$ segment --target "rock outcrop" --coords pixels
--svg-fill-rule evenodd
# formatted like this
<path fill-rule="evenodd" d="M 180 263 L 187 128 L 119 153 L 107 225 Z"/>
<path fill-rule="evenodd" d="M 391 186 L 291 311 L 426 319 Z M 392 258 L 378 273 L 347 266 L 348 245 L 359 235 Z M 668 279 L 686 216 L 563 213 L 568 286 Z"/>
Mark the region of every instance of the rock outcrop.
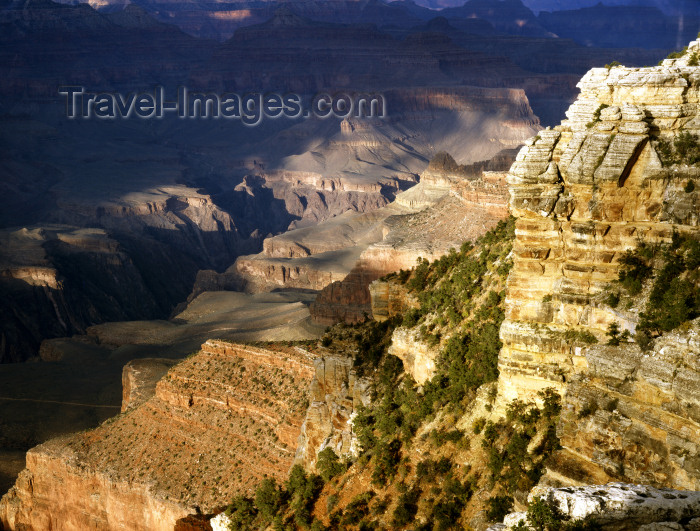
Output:
<path fill-rule="evenodd" d="M 154 396 L 104 423 L 97 429 L 55 439 L 28 451 L 27 466 L 12 489 L 0 500 L 0 524 L 6 529 L 155 529 L 172 530 L 177 520 L 200 509 L 207 513 L 228 502 L 235 493 L 249 491 L 264 474 L 283 480 L 291 467 L 307 404 L 307 391 L 314 372 L 310 353 L 295 347 L 266 349 L 209 340 L 198 353 L 175 366 L 156 384 Z"/>
<path fill-rule="evenodd" d="M 683 58 L 665 60 L 661 66 L 645 68 L 593 68 L 579 83 L 581 94 L 560 126 L 540 132 L 521 150 L 508 175 L 511 211 L 517 218 L 513 268 L 507 283 L 506 318 L 500 333 L 504 345 L 499 358 L 499 395 L 502 401 L 532 397 L 537 390 L 553 386 L 564 395 L 564 414 L 560 428 L 564 449 L 556 455 L 545 480 L 558 484 L 604 483 L 614 479 L 693 489 L 700 488 L 699 419 L 697 322 L 657 341 L 651 352 L 642 353 L 634 343 L 617 347 L 589 346 L 573 338 L 590 333 L 603 343 L 608 326 L 614 322 L 634 333 L 639 310 L 618 311 L 602 303 L 608 284 L 618 278 L 621 255 L 643 241 L 651 244 L 669 242 L 674 231 L 698 234 L 700 195 L 686 184 L 700 176 L 698 165 L 661 163 L 659 142 L 673 140 L 680 132 L 699 133 L 700 68 L 688 65 L 692 54 L 700 51 L 700 41 L 694 41 Z M 601 409 L 590 418 L 582 419 L 583 402 L 597 401 Z"/>
<path fill-rule="evenodd" d="M 174 360 L 151 358 L 141 358 L 143 359 L 132 360 L 124 366 L 122 377 L 122 404 L 121 408 L 122 412 L 138 407 L 152 397 L 155 393 L 156 384 L 168 371 L 177 362 Z"/>
<path fill-rule="evenodd" d="M 402 360 L 405 372 L 411 375 L 414 380 L 420 385 L 431 379 L 435 372 L 435 364 L 439 354 L 439 349 L 436 347 L 432 347 L 417 337 L 417 330 L 402 327 L 398 327 L 394 332 L 392 336 L 392 343 L 388 351 L 388 353 L 396 356 Z"/>
<path fill-rule="evenodd" d="M 694 531 L 700 527 L 700 492 L 653 488 L 645 485 L 618 483 L 612 483 L 604 485 L 592 485 L 583 487 L 551 488 L 536 487 L 529 495 L 529 501 L 539 498 L 547 505 L 558 510 L 566 517 L 576 520 L 592 518 L 606 531 L 660 531 L 683 530 Z M 521 521 L 526 522 L 526 514 L 521 511 L 507 515 L 503 524 L 490 527 L 489 531 L 507 530 L 515 527 Z"/>
<path fill-rule="evenodd" d="M 576 484 L 624 479 L 628 481 L 677 488 L 700 489 L 700 418 L 698 414 L 700 399 L 700 319 L 696 319 L 688 328 L 661 335 L 650 351 L 645 352 L 632 343 L 617 347 L 596 345 L 583 350 L 586 370 L 571 377 L 566 387 L 566 404 L 559 432 L 563 450 L 555 455 L 545 482 L 556 483 L 560 481 Z"/>
<path fill-rule="evenodd" d="M 401 315 L 412 308 L 416 308 L 419 304 L 415 297 L 411 296 L 404 285 L 382 279 L 378 279 L 370 283 L 369 287 L 371 303 L 371 314 L 373 319 L 381 322 L 396 315 Z"/>
<path fill-rule="evenodd" d="M 339 456 L 355 456 L 357 451 L 356 440 L 353 431 L 352 420 L 356 409 L 361 405 L 370 405 L 370 379 L 358 377 L 353 367 L 353 357 L 329 353 L 314 360 L 315 375 L 310 388 L 310 403 L 298 443 L 295 461 L 308 469 L 313 469 L 319 452 L 329 447 Z"/>

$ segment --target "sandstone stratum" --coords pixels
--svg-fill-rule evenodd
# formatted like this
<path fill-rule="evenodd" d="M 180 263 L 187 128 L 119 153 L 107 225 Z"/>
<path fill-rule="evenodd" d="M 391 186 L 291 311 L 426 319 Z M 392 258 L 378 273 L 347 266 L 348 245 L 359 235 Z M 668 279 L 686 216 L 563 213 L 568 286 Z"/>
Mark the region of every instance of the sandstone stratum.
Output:
<path fill-rule="evenodd" d="M 660 66 L 644 68 L 609 67 L 592 69 L 579 83 L 581 93 L 560 126 L 539 132 L 520 152 L 508 175 L 511 212 L 517 217 L 514 262 L 507 285 L 506 316 L 500 334 L 504 345 L 499 358 L 499 394 L 503 402 L 534 395 L 537 390 L 553 386 L 564 395 L 565 406 L 559 431 L 563 448 L 550 463 L 545 481 L 555 484 L 575 485 L 620 480 L 685 489 L 700 489 L 700 394 L 698 320 L 693 321 L 642 346 L 629 339 L 610 347 L 610 325 L 633 336 L 651 310 L 643 305 L 650 295 L 648 287 L 636 298 L 625 298 L 618 282 L 626 251 L 672 243 L 684 235 L 698 235 L 700 196 L 697 188 L 700 172 L 697 162 L 678 153 L 679 140 L 700 133 L 700 69 L 696 66 L 700 41 L 694 41 L 680 58 L 666 59 Z M 687 279 L 697 282 L 697 266 L 691 266 Z M 621 305 L 614 300 L 622 292 Z"/>
<path fill-rule="evenodd" d="M 308 403 L 308 391 L 314 372 L 311 355 L 300 347 L 272 347 L 268 349 L 211 340 L 202 345 L 201 351 L 174 366 L 156 383 L 147 374 L 167 370 L 168 360 L 140 360 L 125 367 L 123 413 L 109 420 L 96 429 L 54 439 L 27 452 L 27 466 L 15 485 L 0 503 L 0 524 L 7 529 L 152 529 L 172 530 L 177 520 L 200 510 L 210 512 L 237 493 L 251 488 L 265 475 L 281 479 L 285 478 L 294 459 L 297 442 Z"/>

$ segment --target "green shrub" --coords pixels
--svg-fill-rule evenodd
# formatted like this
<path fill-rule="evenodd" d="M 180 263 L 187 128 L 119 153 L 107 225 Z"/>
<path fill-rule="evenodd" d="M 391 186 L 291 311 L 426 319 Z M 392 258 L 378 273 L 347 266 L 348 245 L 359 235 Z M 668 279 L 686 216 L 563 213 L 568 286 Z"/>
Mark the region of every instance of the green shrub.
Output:
<path fill-rule="evenodd" d="M 412 328 L 416 326 L 419 322 L 422 316 L 422 312 L 418 309 L 411 309 L 404 314 L 404 317 L 402 322 L 402 326 L 408 328 Z"/>
<path fill-rule="evenodd" d="M 514 501 L 512 496 L 494 496 L 487 500 L 487 509 L 486 516 L 489 522 L 501 522 L 508 513 L 510 512 Z"/>
<path fill-rule="evenodd" d="M 338 457 L 330 447 L 328 447 L 318 453 L 316 467 L 324 481 L 327 482 L 334 477 L 339 475 L 345 472 L 346 468 L 340 461 Z"/>
<path fill-rule="evenodd" d="M 400 459 L 400 452 L 401 444 L 399 440 L 395 439 L 390 442 L 386 442 L 382 441 L 377 444 L 375 448 L 374 463 L 374 470 L 372 474 L 372 483 L 378 486 L 383 486 L 395 475 Z"/>
<path fill-rule="evenodd" d="M 698 144 L 698 136 L 687 131 L 684 131 L 677 135 L 674 141 L 674 146 L 676 153 L 680 160 L 680 162 L 692 165 L 700 161 L 700 147 Z"/>
<path fill-rule="evenodd" d="M 339 497 L 337 494 L 331 494 L 327 497 L 326 504 L 326 511 L 329 515 L 330 514 L 337 504 Z"/>
<path fill-rule="evenodd" d="M 682 131 L 671 140 L 660 139 L 657 141 L 656 148 L 662 162 L 665 166 L 673 164 L 679 164 L 694 165 L 700 162 L 700 140 L 697 135 L 693 134 L 688 131 Z"/>
<path fill-rule="evenodd" d="M 653 269 L 641 255 L 637 252 L 627 251 L 622 256 L 620 260 L 621 268 L 619 272 L 618 278 L 622 285 L 630 295 L 636 295 L 641 292 L 643 282 L 652 276 Z"/>
<path fill-rule="evenodd" d="M 608 295 L 605 299 L 605 304 L 606 304 L 612 308 L 616 308 L 618 305 L 620 300 L 620 296 L 619 292 L 615 293 L 610 292 Z"/>
<path fill-rule="evenodd" d="M 397 505 L 392 514 L 392 526 L 397 527 L 402 527 L 413 521 L 418 509 L 417 503 L 421 493 L 421 489 L 415 485 L 412 489 L 408 490 L 400 495 L 397 502 Z"/>
<path fill-rule="evenodd" d="M 278 512 L 282 506 L 283 498 L 282 492 L 278 487 L 275 480 L 270 478 L 266 478 L 261 481 L 255 493 L 255 506 L 261 515 L 267 520 L 271 520 Z"/>
<path fill-rule="evenodd" d="M 430 518 L 435 524 L 434 528 L 438 531 L 445 531 L 451 529 L 462 529 L 459 523 L 462 511 L 467 501 L 470 499 L 474 489 L 473 483 L 468 480 L 463 483 L 449 473 L 444 482 L 441 499 L 433 505 Z"/>
<path fill-rule="evenodd" d="M 670 53 L 667 57 L 669 59 L 677 59 L 683 57 L 687 52 L 687 46 L 685 46 L 682 50 L 678 51 L 674 51 Z"/>
<path fill-rule="evenodd" d="M 663 249 L 663 264 L 656 273 L 645 311 L 640 316 L 640 321 L 635 338 L 640 345 L 649 344 L 652 336 L 675 329 L 683 323 L 700 316 L 700 273 L 698 269 L 700 262 L 700 241 L 697 237 L 689 235 L 680 235 L 675 233 L 670 244 Z"/>
<path fill-rule="evenodd" d="M 507 407 L 506 418 L 496 423 L 489 422 L 484 426 L 482 444 L 487 453 L 488 460 L 487 465 L 493 483 L 500 486 L 509 496 L 518 491 L 526 491 L 536 484 L 543 471 L 543 461 L 560 447 L 556 432 L 556 426 L 561 409 L 560 396 L 551 388 L 539 393 L 543 403 L 541 410 L 534 404 L 515 400 Z M 539 444 L 529 452 L 529 445 L 538 433 L 542 434 Z"/>
<path fill-rule="evenodd" d="M 609 325 L 606 333 L 609 338 L 607 344 L 611 346 L 616 346 L 620 345 L 621 340 L 619 327 L 618 323 L 614 322 Z"/>
<path fill-rule="evenodd" d="M 227 508 L 226 513 L 230 519 L 230 529 L 233 531 L 241 531 L 248 530 L 251 528 L 257 514 L 254 504 L 252 499 L 244 496 L 236 496 L 231 505 Z"/>
<path fill-rule="evenodd" d="M 357 525 L 363 518 L 369 514 L 369 503 L 375 494 L 370 491 L 355 496 L 352 501 L 348 504 L 343 512 L 343 515 L 340 522 L 344 525 Z"/>
<path fill-rule="evenodd" d="M 526 518 L 529 525 L 529 529 L 537 531 L 598 531 L 602 528 L 592 519 L 572 521 L 570 517 L 562 513 L 559 508 L 549 505 L 539 497 L 535 497 L 535 499 L 529 504 Z M 525 529 L 521 525 L 515 529 Z"/>
<path fill-rule="evenodd" d="M 589 399 L 585 404 L 578 414 L 578 418 L 584 418 L 593 415 L 598 409 L 598 405 L 596 399 Z"/>
<path fill-rule="evenodd" d="M 587 129 L 588 128 L 592 128 L 596 123 L 600 122 L 600 117 L 602 110 L 609 107 L 609 105 L 607 104 L 600 104 L 599 106 L 594 112 L 592 121 L 586 124 Z M 600 165 L 600 161 L 599 163 L 596 165 Z"/>

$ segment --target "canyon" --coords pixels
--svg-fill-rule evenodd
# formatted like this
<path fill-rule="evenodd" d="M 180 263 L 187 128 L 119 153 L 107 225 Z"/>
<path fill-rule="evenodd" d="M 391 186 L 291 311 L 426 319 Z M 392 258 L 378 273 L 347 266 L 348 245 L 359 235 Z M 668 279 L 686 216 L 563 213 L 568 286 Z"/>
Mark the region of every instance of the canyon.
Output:
<path fill-rule="evenodd" d="M 697 399 L 698 319 L 653 340 L 648 349 L 624 340 L 622 346 L 605 345 L 611 323 L 634 335 L 644 309 L 641 301 L 608 305 L 625 254 L 641 241 L 662 245 L 680 234 L 696 234 L 700 199 L 687 183 L 700 181 L 697 165 L 669 162 L 663 149 L 682 132 L 698 133 L 698 74 L 690 59 L 700 48 L 694 41 L 688 53 L 655 67 L 613 66 L 593 69 L 576 85 L 586 68 L 617 59 L 632 65 L 655 64 L 668 43 L 669 21 L 658 16 L 645 50 L 586 47 L 551 35 L 545 20 L 564 28 L 574 14 L 536 17 L 515 0 L 498 16 L 484 12 L 478 1 L 428 19 L 418 6 L 341 2 L 255 12 L 223 43 L 196 39 L 160 21 L 174 6 L 162 4 L 159 13 L 133 5 L 111 12 L 35 0 L 0 7 L 0 123 L 0 363 L 0 486 L 15 484 L 0 503 L 0 521 L 6 528 L 118 528 L 169 529 L 194 514 L 219 512 L 238 493 L 252 494 L 263 476 L 283 482 L 294 462 L 315 472 L 317 453 L 326 448 L 354 459 L 362 454 L 352 420 L 374 404 L 372 376 L 359 370 L 353 352 L 316 341 L 337 322 L 348 337 L 367 316 L 385 324 L 423 304 L 399 279 L 421 259 L 435 261 L 498 225 L 510 212 L 518 218 L 513 253 L 492 266 L 499 269 L 512 257 L 514 264 L 506 286 L 492 285 L 495 296 L 504 288 L 506 319 L 501 328 L 498 384 L 477 393 L 472 407 L 450 427 L 470 434 L 479 419 L 497 422 L 514 398 L 539 400 L 537 392 L 552 387 L 562 394 L 563 411 L 556 430 L 561 446 L 547 462 L 540 486 L 557 488 L 620 481 L 696 490 L 700 476 Z M 136 90 L 135 84 L 187 85 L 206 91 L 286 90 L 302 93 L 382 91 L 389 113 L 382 118 L 271 120 L 253 129 L 221 121 L 79 121 L 64 119 L 54 90 L 67 73 L 93 90 Z M 430 334 L 407 325 L 393 331 L 390 349 L 421 388 L 430 382 L 449 334 L 429 346 Z M 221 25 L 200 25 L 210 14 L 192 12 L 187 30 L 220 38 L 241 18 L 235 8 L 220 15 Z M 475 444 L 454 454 L 480 473 L 486 454 Z M 487 491 L 482 484 L 468 514 L 480 529 Z M 599 26 L 595 43 L 614 47 L 597 8 L 585 13 Z M 347 493 L 368 485 L 368 473 L 353 476 Z M 425 427 L 418 449 L 428 452 L 431 430 Z M 527 493 L 519 492 L 514 503 L 522 511 Z M 29 447 L 25 464 L 17 455 Z M 340 9 L 345 23 L 333 23 Z"/>
<path fill-rule="evenodd" d="M 12 2 L 1 9 L 3 65 L 8 65 L 0 84 L 4 154 L 0 224 L 12 232 L 95 229 L 117 244 L 118 258 L 105 253 L 90 257 L 78 246 L 36 241 L 36 245 L 47 249 L 46 257 L 5 267 L 0 288 L 4 295 L 1 362 L 36 359 L 42 339 L 84 333 L 88 326 L 114 320 L 167 318 L 204 289 L 245 289 L 240 284 L 215 275 L 224 271 L 238 257 L 264 251 L 264 239 L 290 229 L 307 227 L 350 211 L 364 213 L 386 206 L 400 192 L 413 185 L 429 160 L 441 150 L 464 162 L 483 160 L 530 137 L 540 114 L 549 122 L 574 98 L 576 73 L 591 63 L 609 60 L 615 50 L 587 49 L 557 42 L 505 40 L 494 33 L 488 42 L 470 38 L 458 25 L 420 24 L 425 13 L 393 33 L 351 21 L 341 26 L 328 23 L 318 5 L 314 14 L 272 7 L 267 20 L 248 25 L 222 44 L 194 38 L 152 17 L 158 14 L 133 5 L 113 12 L 96 11 L 85 5 L 65 5 L 36 0 L 20 8 Z M 58 110 L 64 107 L 55 89 L 62 84 L 82 85 L 94 90 L 129 92 L 156 81 L 168 89 L 185 84 L 204 91 L 295 90 L 307 98 L 316 91 L 382 92 L 389 110 L 388 119 L 270 121 L 252 130 L 230 122 L 164 120 L 112 122 L 107 129 L 101 121 L 63 119 Z M 80 260 L 114 261 L 112 271 L 141 294 L 139 309 L 103 302 L 120 294 L 76 282 L 81 274 L 70 269 Z M 343 278 L 360 258 L 360 247 L 344 256 L 331 257 L 343 266 L 300 282 L 293 279 L 318 266 L 312 262 L 299 269 L 275 265 L 266 271 L 292 286 L 304 283 L 318 289 Z M 510 51 L 541 50 L 526 57 L 552 56 L 561 43 L 567 58 L 544 70 L 535 68 L 541 61 L 523 63 Z M 20 269 L 38 276 L 55 269 L 58 290 L 22 284 L 13 271 Z M 620 50 L 619 57 L 640 63 L 660 54 L 652 51 Z M 346 5 L 348 9 L 362 8 L 377 16 L 384 8 L 395 14 L 407 7 Z M 84 301 L 90 309 L 80 314 L 62 301 Z M 21 255 L 16 245 L 1 249 L 7 261 Z M 308 61 L 318 65 L 317 76 L 307 75 Z M 46 48 L 62 60 L 53 63 L 43 55 Z M 18 315 L 11 311 L 18 303 L 27 309 Z M 415 66 L 409 71 L 401 67 L 408 61 Z"/>
<path fill-rule="evenodd" d="M 313 321 L 326 326 L 341 321 L 350 323 L 362 320 L 370 311 L 369 285 L 373 281 L 389 273 L 414 266 L 418 258 L 434 260 L 466 240 L 473 239 L 487 231 L 507 215 L 507 190 L 505 182 L 505 171 L 513 160 L 513 149 L 500 151 L 490 160 L 459 166 L 451 155 L 443 152 L 436 155 L 420 176 L 418 184 L 396 196 L 395 201 L 385 207 L 361 214 L 346 213 L 311 227 L 296 229 L 264 240 L 262 253 L 238 258 L 233 266 L 221 275 L 211 271 L 200 272 L 192 294 L 215 288 L 242 289 L 252 293 L 284 288 L 306 289 L 321 291 L 310 307 Z"/>

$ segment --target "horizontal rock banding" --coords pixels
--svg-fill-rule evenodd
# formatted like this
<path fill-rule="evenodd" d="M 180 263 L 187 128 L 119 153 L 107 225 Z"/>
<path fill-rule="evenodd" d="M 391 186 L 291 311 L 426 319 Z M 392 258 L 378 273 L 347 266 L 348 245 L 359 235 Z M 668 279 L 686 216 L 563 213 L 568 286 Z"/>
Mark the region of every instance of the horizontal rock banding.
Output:
<path fill-rule="evenodd" d="M 674 231 L 697 234 L 700 210 L 698 192 L 684 192 L 683 185 L 700 175 L 698 166 L 663 166 L 657 149 L 659 140 L 671 140 L 682 131 L 699 133 L 698 110 L 700 103 L 700 70 L 689 66 L 686 58 L 666 61 L 661 67 L 593 69 L 579 83 L 581 94 L 560 126 L 540 132 L 521 150 L 508 175 L 511 211 L 517 218 L 513 268 L 507 281 L 506 320 L 500 331 L 504 345 L 499 358 L 499 391 L 504 401 L 531 396 L 539 389 L 553 386 L 566 395 L 562 429 L 564 450 L 553 460 L 548 479 L 563 482 L 608 481 L 613 478 L 695 489 L 700 485 L 700 450 L 695 442 L 700 425 L 692 412 L 700 405 L 696 396 L 681 396 L 681 388 L 669 374 L 659 374 L 650 380 L 642 376 L 645 357 L 636 345 L 610 351 L 571 340 L 562 341 L 563 333 L 591 333 L 603 343 L 606 329 L 613 322 L 633 332 L 637 322 L 633 313 L 622 314 L 600 302 L 610 282 L 617 280 L 621 255 L 643 241 L 651 244 L 669 242 Z M 619 403 L 624 413 L 612 419 L 612 410 L 584 422 L 576 416 L 593 399 L 603 405 Z M 675 341 L 686 345 L 686 356 L 695 356 L 693 326 Z M 692 366 L 683 373 L 688 382 L 700 383 L 700 373 Z M 606 367 L 629 367 L 623 384 Z M 700 40 L 689 47 L 700 51 Z"/>
<path fill-rule="evenodd" d="M 157 383 L 150 381 L 146 370 L 160 360 L 141 360 L 125 372 L 126 411 L 94 430 L 52 440 L 28 452 L 27 465 L 16 484 L 0 503 L 0 522 L 7 529 L 91 528 L 108 529 L 173 529 L 176 520 L 200 509 L 210 511 L 228 502 L 235 493 L 252 489 L 264 475 L 283 480 L 291 467 L 306 408 L 309 383 L 315 373 L 310 353 L 295 347 L 280 347 L 273 350 L 208 340 L 199 352 L 176 365 Z M 155 385 L 155 396 L 147 391 Z"/>

